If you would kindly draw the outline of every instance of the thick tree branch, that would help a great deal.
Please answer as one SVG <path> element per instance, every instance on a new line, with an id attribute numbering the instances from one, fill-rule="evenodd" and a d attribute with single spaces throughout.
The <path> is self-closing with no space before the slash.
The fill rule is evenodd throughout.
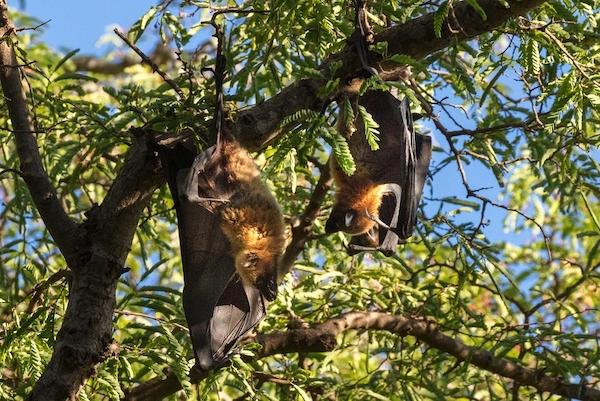
<path id="1" fill-rule="evenodd" d="M 10 44 L 11 36 L 16 30 L 8 16 L 8 8 L 6 0 L 0 0 L 0 64 L 0 82 L 12 125 L 17 151 L 20 161 L 20 169 L 21 175 L 26 183 L 35 205 L 54 240 L 71 267 L 75 266 L 77 225 L 70 219 L 61 204 L 42 164 L 42 160 L 38 149 L 37 140 L 21 79 L 21 73 L 14 51 Z"/>
<path id="2" fill-rule="evenodd" d="M 46 370 L 34 387 L 28 399 L 37 401 L 74 399 L 87 379 L 95 374 L 98 364 L 119 351 L 112 339 L 113 329 L 113 314 L 116 303 L 116 287 L 119 276 L 126 271 L 123 265 L 129 252 L 134 234 L 142 211 L 149 204 L 153 191 L 165 182 L 156 154 L 147 148 L 145 138 L 141 137 L 136 139 L 125 156 L 125 162 L 102 204 L 87 213 L 88 220 L 81 226 L 82 236 L 80 255 L 85 262 L 80 268 L 74 271 L 69 293 L 69 302 L 62 326 L 57 336 L 52 357 Z"/>
<path id="3" fill-rule="evenodd" d="M 335 336 L 349 330 L 382 330 L 397 334 L 402 337 L 412 336 L 430 346 L 455 357 L 458 361 L 468 363 L 503 377 L 512 379 L 522 385 L 534 387 L 541 393 L 549 393 L 586 401 L 600 401 L 600 391 L 580 385 L 567 383 L 560 377 L 547 375 L 543 371 L 526 368 L 505 359 L 495 357 L 492 353 L 475 347 L 470 347 L 460 341 L 441 333 L 434 322 L 427 319 L 406 317 L 377 312 L 351 312 L 331 319 L 312 328 L 291 330 L 255 336 L 255 341 L 263 346 L 257 353 L 258 360 L 273 355 L 300 352 L 329 352 L 336 348 Z M 171 373 L 163 380 L 156 379 L 137 387 L 124 390 L 127 395 L 125 400 L 132 401 L 142 400 L 157 401 L 181 389 L 175 375 Z M 194 371 L 190 376 L 191 383 L 195 383 L 207 377 L 207 374 Z"/>

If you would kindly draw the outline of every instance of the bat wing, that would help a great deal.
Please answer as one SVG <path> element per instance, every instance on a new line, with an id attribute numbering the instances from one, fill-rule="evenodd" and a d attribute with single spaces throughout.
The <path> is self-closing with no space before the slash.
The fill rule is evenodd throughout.
<path id="1" fill-rule="evenodd" d="M 371 235 L 365 234 L 353 237 L 348 247 L 348 253 L 353 254 L 363 251 L 380 251 L 387 256 L 394 254 L 397 244 L 410 237 L 416 222 L 417 211 L 426 178 L 431 157 L 431 138 L 416 134 L 413 124 L 413 119 L 408 98 L 400 101 L 388 91 L 368 91 L 358 100 L 380 126 L 380 149 L 373 153 L 368 147 L 355 145 L 358 160 L 365 160 L 364 165 L 370 166 L 373 175 L 380 178 L 379 184 L 387 186 L 379 212 L 379 217 L 374 219 L 378 224 Z M 359 127 L 357 141 L 362 133 Z"/>
<path id="2" fill-rule="evenodd" d="M 190 184 L 192 174 L 197 175 L 198 169 L 203 168 L 206 163 L 201 157 L 180 142 L 163 146 L 159 141 L 158 150 L 175 203 L 178 221 L 184 277 L 183 305 L 197 362 L 201 370 L 209 370 L 226 362 L 239 339 L 256 325 L 266 314 L 266 302 L 257 289 L 243 284 L 236 272 L 234 262 L 229 252 L 229 243 L 222 231 L 217 216 L 210 212 L 202 203 L 193 201 L 198 192 L 192 193 L 194 183 Z"/>
<path id="3" fill-rule="evenodd" d="M 389 92 L 373 91 L 375 94 L 366 99 L 365 108 L 372 114 L 373 118 L 380 126 L 380 147 L 385 148 L 385 152 L 381 152 L 379 165 L 386 164 L 388 173 L 383 174 L 383 184 L 396 185 L 400 188 L 399 192 L 400 196 L 396 198 L 397 202 L 396 209 L 399 213 L 390 217 L 389 212 L 380 209 L 380 230 L 384 228 L 392 231 L 398 236 L 400 241 L 409 238 L 412 234 L 416 221 L 417 211 L 426 178 L 431 157 L 431 138 L 416 134 L 413 123 L 413 118 L 408 97 L 400 101 Z"/>

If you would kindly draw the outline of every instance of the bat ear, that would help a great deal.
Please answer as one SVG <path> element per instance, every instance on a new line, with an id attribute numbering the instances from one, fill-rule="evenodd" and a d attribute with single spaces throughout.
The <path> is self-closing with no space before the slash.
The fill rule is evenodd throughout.
<path id="1" fill-rule="evenodd" d="M 344 219 L 345 227 L 349 227 L 353 220 L 355 216 L 354 217 L 354 212 L 347 212 Z"/>

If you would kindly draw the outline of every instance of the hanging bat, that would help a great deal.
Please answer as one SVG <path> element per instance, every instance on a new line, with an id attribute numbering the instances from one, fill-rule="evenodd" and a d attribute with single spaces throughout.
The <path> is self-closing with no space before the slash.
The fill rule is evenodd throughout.
<path id="1" fill-rule="evenodd" d="M 380 250 L 387 256 L 394 254 L 399 241 L 410 237 L 416 220 L 416 212 L 428 170 L 431 153 L 431 141 L 429 137 L 418 135 L 414 132 L 412 117 L 407 99 L 401 102 L 388 91 L 367 91 L 358 101 L 372 116 L 379 125 L 379 150 L 372 151 L 365 137 L 363 120 L 359 115 L 355 123 L 356 129 L 355 133 L 343 132 L 356 166 L 356 172 L 350 177 L 342 171 L 335 157 L 331 158 L 332 173 L 336 186 L 335 203 L 326 225 L 326 232 L 343 231 L 353 236 L 348 248 L 350 255 L 365 250 Z M 344 115 L 339 117 L 343 126 Z"/>
<path id="2" fill-rule="evenodd" d="M 360 115 L 355 124 L 356 132 L 351 131 L 345 121 L 345 116 L 341 113 L 339 126 L 347 142 L 356 165 L 355 175 L 348 176 L 343 172 L 335 158 L 331 158 L 332 174 L 337 187 L 334 206 L 326 225 L 326 232 L 343 231 L 353 236 L 348 248 L 349 255 L 365 250 L 380 250 L 387 256 L 394 254 L 398 243 L 411 236 L 416 219 L 416 212 L 426 177 L 431 154 L 431 139 L 415 133 L 407 97 L 401 102 L 388 91 L 369 90 L 357 100 L 379 125 L 379 150 L 372 151 L 365 137 L 364 124 Z M 370 65 L 366 35 L 370 30 L 366 19 L 365 4 L 363 0 L 353 0 L 356 11 L 355 30 L 352 36 L 362 65 L 362 70 L 350 77 L 349 82 L 358 77 L 364 78 L 376 74 Z M 354 87 L 354 100 L 358 87 L 355 82 L 346 88 L 346 93 Z"/>
<path id="3" fill-rule="evenodd" d="M 245 283 L 237 274 L 231 248 L 226 235 L 221 229 L 219 217 L 198 203 L 182 202 L 178 195 L 181 189 L 176 176 L 187 175 L 197 155 L 185 142 L 177 141 L 171 143 L 160 141 L 157 147 L 174 201 L 177 214 L 184 276 L 183 305 L 197 362 L 200 369 L 207 371 L 226 362 L 237 342 L 242 336 L 257 325 L 266 315 L 267 302 L 258 289 Z"/>
<path id="4" fill-rule="evenodd" d="M 277 270 L 285 245 L 283 217 L 278 205 L 267 186 L 261 182 L 260 171 L 252 158 L 223 127 L 223 102 L 222 87 L 225 74 L 225 60 L 222 54 L 222 31 L 217 27 L 218 46 L 216 66 L 214 72 L 217 91 L 217 103 L 211 131 L 210 147 L 198 155 L 180 143 L 170 147 L 159 147 L 159 154 L 163 162 L 175 203 L 178 217 L 184 274 L 184 308 L 198 365 L 203 370 L 208 370 L 225 362 L 239 339 L 265 316 L 268 303 L 277 297 Z"/>
<path id="5" fill-rule="evenodd" d="M 225 61 L 223 56 L 218 56 L 215 71 L 215 79 L 217 90 L 217 105 L 213 123 L 213 133 L 211 141 L 216 143 L 196 157 L 190 170 L 179 186 L 179 197 L 183 202 L 200 204 L 220 218 L 220 227 L 229 241 L 237 273 L 246 284 L 257 288 L 268 301 L 272 301 L 276 298 L 278 265 L 283 254 L 285 243 L 283 217 L 277 202 L 266 185 L 262 183 L 260 171 L 251 155 L 223 128 L 223 103 L 222 86 L 224 77 Z"/>

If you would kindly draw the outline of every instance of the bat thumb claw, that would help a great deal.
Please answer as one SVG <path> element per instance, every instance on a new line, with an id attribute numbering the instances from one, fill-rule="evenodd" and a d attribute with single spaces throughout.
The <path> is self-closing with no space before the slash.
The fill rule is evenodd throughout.
<path id="1" fill-rule="evenodd" d="M 257 278 L 256 283 L 256 287 L 266 299 L 270 302 L 274 301 L 276 298 L 278 290 L 278 286 L 275 277 L 271 277 L 266 275 L 262 275 Z"/>

